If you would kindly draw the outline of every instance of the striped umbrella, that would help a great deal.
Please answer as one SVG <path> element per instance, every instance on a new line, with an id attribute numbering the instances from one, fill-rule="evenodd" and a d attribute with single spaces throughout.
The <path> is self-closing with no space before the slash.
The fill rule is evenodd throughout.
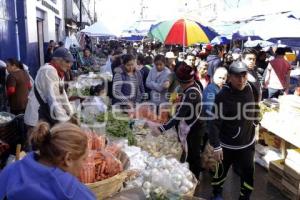
<path id="1" fill-rule="evenodd" d="M 162 42 L 166 44 L 172 45 L 177 44 L 184 46 L 189 46 L 198 43 L 208 43 L 214 38 L 218 35 L 217 33 L 210 28 L 202 25 L 198 22 L 186 19 L 180 19 L 178 20 L 174 20 L 164 21 L 152 26 L 149 32 L 149 36 Z"/>

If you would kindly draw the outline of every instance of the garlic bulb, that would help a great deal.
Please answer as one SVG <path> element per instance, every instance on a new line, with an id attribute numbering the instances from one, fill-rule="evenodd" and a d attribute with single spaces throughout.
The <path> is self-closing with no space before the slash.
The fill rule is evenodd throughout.
<path id="1" fill-rule="evenodd" d="M 185 186 L 181 186 L 179 190 L 181 192 L 179 193 L 185 194 L 190 190 Z"/>
<path id="2" fill-rule="evenodd" d="M 151 187 L 151 183 L 147 181 L 145 182 L 144 182 L 143 187 L 146 191 L 147 190 L 149 189 L 150 191 Z"/>

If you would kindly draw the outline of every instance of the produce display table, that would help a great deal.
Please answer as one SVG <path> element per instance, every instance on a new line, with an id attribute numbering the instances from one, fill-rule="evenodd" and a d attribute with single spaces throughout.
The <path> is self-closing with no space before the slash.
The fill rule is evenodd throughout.
<path id="1" fill-rule="evenodd" d="M 261 126 L 271 132 L 285 141 L 293 145 L 298 148 L 300 148 L 300 129 L 296 129 L 292 130 L 291 128 L 288 129 L 287 127 L 295 126 L 299 126 L 299 121 L 297 122 L 290 118 L 282 119 L 279 113 L 275 112 L 267 112 L 269 113 L 265 113 L 261 122 Z"/>

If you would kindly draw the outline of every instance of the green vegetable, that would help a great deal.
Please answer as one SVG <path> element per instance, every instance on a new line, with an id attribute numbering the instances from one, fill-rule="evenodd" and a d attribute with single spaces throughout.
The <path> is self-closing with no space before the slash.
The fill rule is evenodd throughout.
<path id="1" fill-rule="evenodd" d="M 117 137 L 127 137 L 129 145 L 133 145 L 136 144 L 136 140 L 131 129 L 130 130 L 129 124 L 130 120 L 127 115 L 126 115 L 122 113 L 118 113 L 114 115 L 113 115 L 111 111 L 98 115 L 96 118 L 96 121 L 100 123 L 106 122 L 106 133 L 112 136 Z"/>
<path id="2" fill-rule="evenodd" d="M 73 88 L 68 90 L 68 94 L 69 98 L 71 96 L 78 96 L 76 97 L 85 96 L 90 96 L 90 89 L 88 88 L 79 89 L 77 88 Z"/>

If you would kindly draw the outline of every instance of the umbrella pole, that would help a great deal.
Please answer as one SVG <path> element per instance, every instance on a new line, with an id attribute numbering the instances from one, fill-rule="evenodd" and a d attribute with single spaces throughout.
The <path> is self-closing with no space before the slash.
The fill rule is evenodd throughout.
<path id="1" fill-rule="evenodd" d="M 244 48 L 244 40 L 242 40 L 242 51 Z"/>
<path id="2" fill-rule="evenodd" d="M 183 21 L 183 44 L 182 42 L 183 46 L 183 52 L 185 52 L 185 21 Z"/>

